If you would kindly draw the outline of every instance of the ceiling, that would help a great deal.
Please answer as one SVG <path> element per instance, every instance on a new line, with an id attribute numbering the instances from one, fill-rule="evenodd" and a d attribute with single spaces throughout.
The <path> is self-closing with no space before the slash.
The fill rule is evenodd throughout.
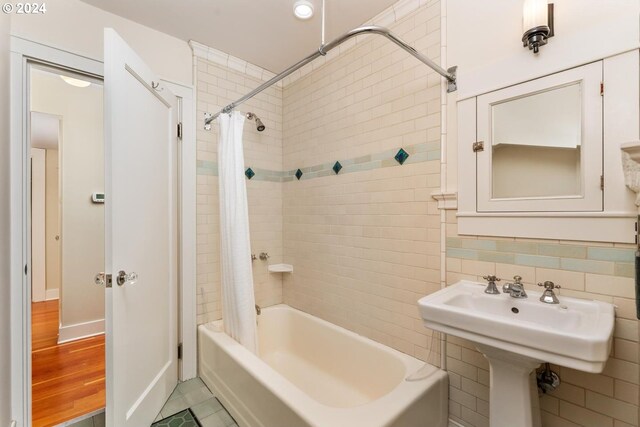
<path id="1" fill-rule="evenodd" d="M 315 15 L 308 21 L 299 20 L 293 14 L 293 0 L 85 0 L 81 1 L 129 19 L 186 41 L 194 40 L 242 59 L 276 73 L 281 71 L 316 50 L 320 44 L 322 0 L 310 0 L 314 5 Z M 327 42 L 367 21 L 398 0 L 326 0 L 326 38 Z"/>

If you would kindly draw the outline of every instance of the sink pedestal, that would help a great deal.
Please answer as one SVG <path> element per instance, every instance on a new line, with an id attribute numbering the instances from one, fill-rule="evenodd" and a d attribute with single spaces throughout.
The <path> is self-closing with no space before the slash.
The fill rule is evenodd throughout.
<path id="1" fill-rule="evenodd" d="M 542 362 L 537 360 L 496 348 L 476 343 L 477 349 L 488 359 L 490 366 L 490 427 L 541 427 L 541 419 L 539 401 L 535 377 L 531 375 L 532 371 L 538 367 Z"/>

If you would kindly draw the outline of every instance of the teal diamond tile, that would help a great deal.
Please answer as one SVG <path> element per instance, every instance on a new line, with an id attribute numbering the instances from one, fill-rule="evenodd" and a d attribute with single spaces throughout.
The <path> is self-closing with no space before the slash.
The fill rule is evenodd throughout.
<path id="1" fill-rule="evenodd" d="M 409 156 L 409 155 L 405 150 L 401 148 L 394 157 L 397 162 L 401 165 L 406 161 Z"/>
<path id="2" fill-rule="evenodd" d="M 299 169 L 298 168 L 295 174 L 296 178 L 299 180 L 300 180 L 303 174 L 303 172 Z"/>
<path id="3" fill-rule="evenodd" d="M 249 179 L 250 179 L 255 176 L 255 172 L 250 168 L 247 168 L 245 172 L 246 177 Z"/>
<path id="4" fill-rule="evenodd" d="M 337 160 L 332 169 L 336 173 L 334 174 L 338 174 L 342 168 L 342 166 L 339 161 L 338 162 Z"/>

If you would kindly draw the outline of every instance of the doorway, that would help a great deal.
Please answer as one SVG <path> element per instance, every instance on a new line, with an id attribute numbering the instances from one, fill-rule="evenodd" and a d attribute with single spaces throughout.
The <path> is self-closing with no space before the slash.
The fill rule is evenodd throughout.
<path id="1" fill-rule="evenodd" d="M 105 303 L 104 288 L 94 284 L 94 275 L 104 269 L 104 153 L 103 130 L 103 84 L 99 78 L 32 62 L 28 66 L 29 96 L 28 100 L 31 173 L 31 295 L 32 426 L 37 427 L 53 426 L 92 413 L 105 407 Z"/>
<path id="2" fill-rule="evenodd" d="M 11 402 L 14 419 L 19 426 L 35 425 L 32 421 L 32 316 L 31 275 L 32 269 L 31 254 L 31 202 L 30 107 L 30 69 L 32 65 L 49 67 L 59 74 L 70 71 L 89 79 L 94 78 L 100 83 L 104 74 L 104 65 L 101 61 L 14 36 L 11 39 L 11 148 L 11 224 L 10 241 L 12 254 L 10 271 L 11 275 Z M 183 134 L 179 141 L 172 140 L 178 144 L 179 172 L 179 235 L 179 267 L 180 341 L 182 345 L 182 358 L 178 363 L 181 381 L 196 376 L 196 347 L 195 260 L 196 136 L 195 100 L 192 87 L 155 78 L 150 78 L 145 82 L 161 96 L 173 92 L 179 102 L 179 116 L 184 124 L 177 129 Z M 119 338 L 112 329 L 106 333 L 107 349 Z M 121 414 L 120 410 L 109 403 L 112 413 Z M 176 128 L 175 124 L 166 130 L 175 135 Z M 129 99 L 126 95 L 124 107 L 130 107 Z M 120 425 L 124 424 L 112 420 L 110 425 Z M 171 355 L 177 353 L 176 348 L 170 348 Z M 108 390 L 108 380 L 118 376 L 111 375 L 106 378 Z M 124 170 L 118 161 L 118 170 Z M 60 144 L 64 146 L 64 134 Z M 138 106 L 138 111 L 146 111 Z M 127 285 L 126 289 L 136 289 Z"/>

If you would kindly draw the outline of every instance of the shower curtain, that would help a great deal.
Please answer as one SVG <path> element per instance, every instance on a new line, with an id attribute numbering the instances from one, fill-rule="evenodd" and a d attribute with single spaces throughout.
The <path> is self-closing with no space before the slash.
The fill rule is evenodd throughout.
<path id="1" fill-rule="evenodd" d="M 252 271 L 247 196 L 244 169 L 243 145 L 242 140 L 244 115 L 235 111 L 230 114 L 221 114 L 218 118 L 220 132 L 218 146 L 219 195 L 220 205 L 221 275 L 223 321 L 225 332 L 254 353 L 257 353 L 256 315 Z"/>

